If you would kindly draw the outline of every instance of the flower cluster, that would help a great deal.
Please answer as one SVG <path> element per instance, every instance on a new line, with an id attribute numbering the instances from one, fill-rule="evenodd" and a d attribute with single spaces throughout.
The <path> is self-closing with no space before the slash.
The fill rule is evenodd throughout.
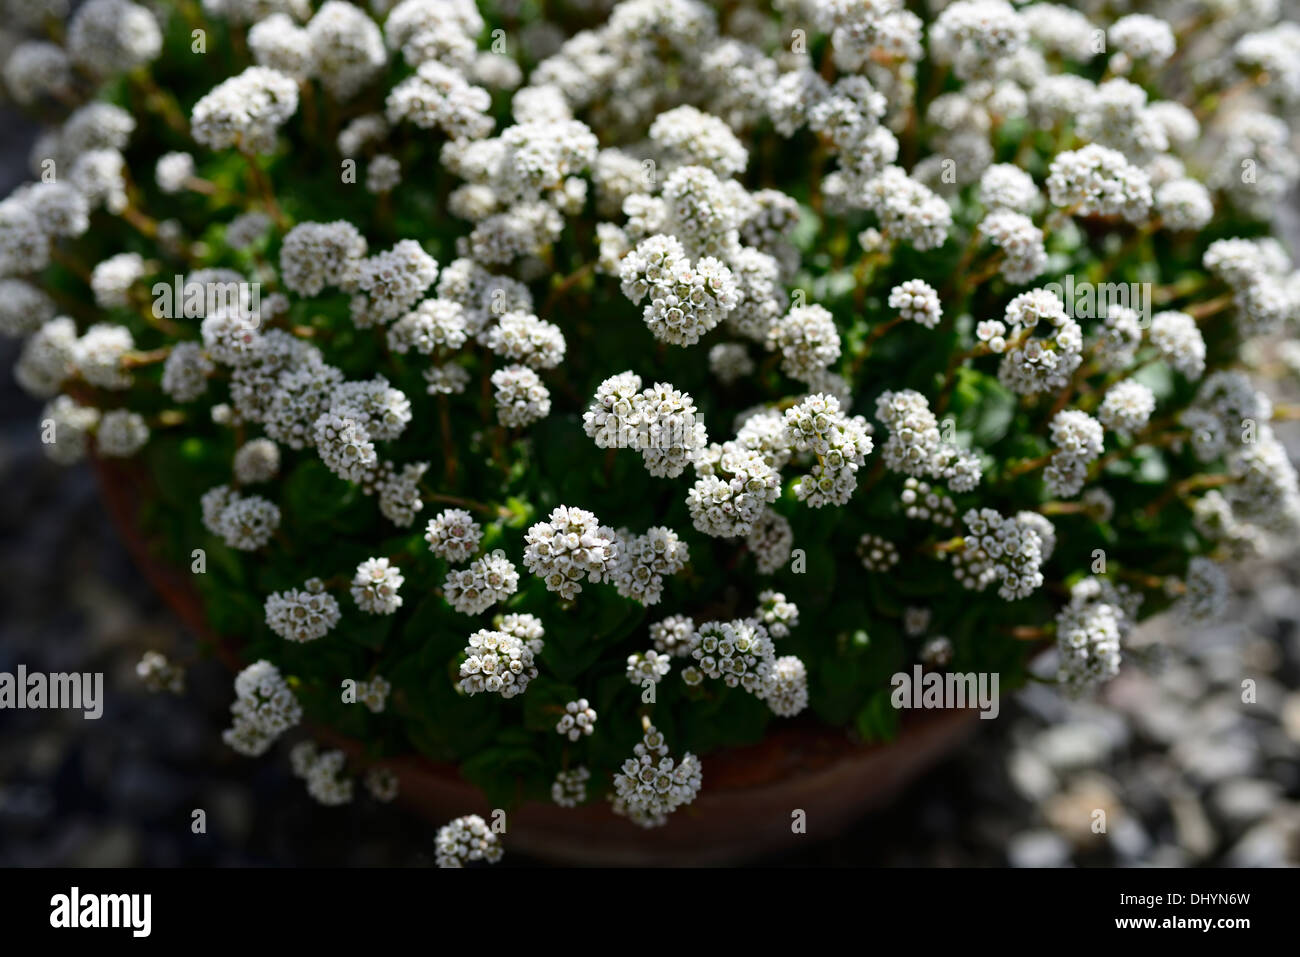
<path id="1" fill-rule="evenodd" d="M 0 334 L 16 339 L 15 382 L 39 401 L 41 447 L 61 464 L 91 458 L 109 486 L 131 485 L 150 547 L 193 574 L 214 628 L 242 641 L 230 746 L 257 755 L 293 724 L 337 720 L 322 689 L 354 688 L 347 726 L 381 760 L 353 771 L 379 801 L 397 793 L 386 750 L 410 740 L 490 793 L 546 797 L 567 808 L 603 798 L 640 826 L 658 825 L 700 790 L 700 759 L 673 760 L 652 721 L 687 743 L 734 744 L 809 708 L 883 739 L 894 731 L 861 648 L 911 664 L 1024 674 L 1032 654 L 1055 643 L 1058 684 L 1079 693 L 1115 675 L 1140 612 L 1201 620 L 1224 609 L 1228 560 L 1275 552 L 1300 532 L 1300 490 L 1263 376 L 1300 369 L 1300 274 L 1268 223 L 1300 176 L 1294 130 L 1300 98 L 1297 33 L 1270 4 L 1205 3 L 1173 26 L 1155 10 L 981 0 L 911 5 L 895 0 L 797 0 L 716 8 L 699 0 L 478 4 L 465 0 L 204 0 L 208 56 L 193 56 L 188 28 L 198 5 L 170 0 L 13 3 L 0 75 L 11 101 L 45 125 L 29 154 L 30 179 L 0 201 Z M 337 805 L 354 794 L 341 753 L 306 745 L 292 759 L 315 799 Z M 440 865 L 499 858 L 497 826 L 470 815 L 438 833 Z M 138 670 L 148 687 L 179 688 L 180 669 L 148 655 Z"/>

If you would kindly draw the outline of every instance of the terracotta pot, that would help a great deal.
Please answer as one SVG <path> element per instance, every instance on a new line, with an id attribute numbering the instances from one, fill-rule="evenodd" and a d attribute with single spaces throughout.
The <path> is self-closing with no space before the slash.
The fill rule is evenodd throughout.
<path id="1" fill-rule="evenodd" d="M 588 865 L 717 865 L 802 846 L 801 842 L 832 837 L 869 811 L 886 805 L 911 781 L 955 748 L 975 729 L 976 711 L 906 712 L 899 737 L 887 746 L 855 743 L 846 732 L 803 719 L 783 723 L 760 744 L 705 755 L 703 789 L 693 804 L 676 812 L 665 827 L 645 831 L 613 813 L 601 801 L 574 810 L 529 801 L 508 813 L 507 840 L 511 850 L 559 862 Z M 142 489 L 150 487 L 149 477 L 135 464 L 96 459 L 95 466 L 108 512 L 143 575 L 191 630 L 210 641 L 224 663 L 234 671 L 243 666 L 235 644 L 211 633 L 200 597 L 185 574 L 158 558 L 140 531 L 137 514 Z M 460 777 L 456 767 L 413 755 L 380 762 L 399 774 L 401 801 L 438 825 L 467 812 L 490 817 L 492 809 L 480 791 Z M 313 733 L 359 759 L 361 745 L 326 729 L 312 728 Z M 805 811 L 807 835 L 796 835 L 792 829 L 794 811 Z"/>

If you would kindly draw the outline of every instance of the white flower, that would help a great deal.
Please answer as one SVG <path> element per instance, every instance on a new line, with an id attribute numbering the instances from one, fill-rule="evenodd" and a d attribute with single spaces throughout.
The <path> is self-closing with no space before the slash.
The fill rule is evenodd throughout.
<path id="1" fill-rule="evenodd" d="M 890 292 L 888 300 L 889 307 L 898 311 L 903 319 L 914 322 L 928 329 L 934 329 L 942 319 L 942 307 L 937 291 L 922 279 L 912 279 L 894 287 Z"/>
<path id="2" fill-rule="evenodd" d="M 490 830 L 484 820 L 477 815 L 468 815 L 456 819 L 439 829 L 435 841 L 437 866 L 441 868 L 460 868 L 471 862 L 483 861 L 496 864 L 504 854 L 498 836 Z"/>
<path id="3" fill-rule="evenodd" d="M 473 561 L 465 570 L 450 570 L 443 586 L 445 597 L 455 610 L 465 614 L 477 615 L 498 602 L 505 600 L 518 589 L 519 575 L 515 567 L 503 553 L 496 552 Z"/>
<path id="4" fill-rule="evenodd" d="M 124 409 L 114 409 L 103 414 L 95 431 L 97 449 L 101 455 L 109 457 L 131 457 L 148 442 L 150 431 L 143 417 L 137 413 Z"/>
<path id="5" fill-rule="evenodd" d="M 196 103 L 191 114 L 191 132 L 196 142 L 215 150 L 236 147 L 248 153 L 273 153 L 277 131 L 298 109 L 298 85 L 292 78 L 275 70 L 254 66 L 223 82 Z"/>
<path id="6" fill-rule="evenodd" d="M 472 557 L 478 549 L 482 536 L 482 529 L 469 512 L 462 509 L 446 509 L 428 522 L 424 538 L 429 544 L 430 551 L 452 563 L 459 563 Z"/>
<path id="7" fill-rule="evenodd" d="M 552 511 L 547 521 L 536 523 L 528 529 L 525 539 L 524 564 L 529 571 L 543 580 L 548 590 L 559 593 L 565 600 L 573 600 L 582 589 L 580 583 L 584 578 L 594 583 L 612 579 L 618 566 L 620 551 L 617 537 L 613 530 L 601 525 L 595 515 L 586 510 L 561 505 Z"/>
<path id="8" fill-rule="evenodd" d="M 596 711 L 590 707 L 586 698 L 568 702 L 565 706 L 565 712 L 556 726 L 556 732 L 572 741 L 577 741 L 584 735 L 590 736 L 593 732 L 597 717 Z"/>
<path id="9" fill-rule="evenodd" d="M 510 698 L 523 693 L 531 679 L 536 677 L 538 672 L 534 664 L 534 655 L 528 643 L 513 635 L 500 631 L 481 629 L 471 635 L 464 650 L 465 660 L 460 667 L 459 689 L 469 695 L 485 692 L 499 694 L 504 698 Z"/>
<path id="10" fill-rule="evenodd" d="M 318 639 L 329 633 L 341 618 L 337 601 L 325 591 L 320 579 L 311 579 L 301 589 L 291 589 L 271 594 L 265 601 L 265 616 L 268 627 L 287 640 L 297 642 L 306 642 Z"/>
<path id="11" fill-rule="evenodd" d="M 351 593 L 359 608 L 372 614 L 392 614 L 404 603 L 399 591 L 405 579 L 399 569 L 386 558 L 370 558 L 359 564 L 352 580 Z"/>
<path id="12" fill-rule="evenodd" d="M 701 787 L 702 777 L 700 761 L 687 751 L 680 762 L 673 761 L 662 735 L 653 725 L 649 725 L 641 741 L 636 746 L 632 757 L 624 762 L 614 777 L 614 812 L 630 817 L 636 823 L 647 828 L 665 825 L 668 815 L 680 807 L 693 802 Z"/>

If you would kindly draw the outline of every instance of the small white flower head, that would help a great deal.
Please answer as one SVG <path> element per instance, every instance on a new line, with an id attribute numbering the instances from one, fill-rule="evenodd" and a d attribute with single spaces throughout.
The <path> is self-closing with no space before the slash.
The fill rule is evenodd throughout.
<path id="1" fill-rule="evenodd" d="M 272 441 L 263 437 L 246 442 L 236 453 L 233 466 L 236 479 L 240 484 L 253 484 L 270 481 L 280 472 L 280 448 Z"/>
<path id="2" fill-rule="evenodd" d="M 626 666 L 626 676 L 629 682 L 638 687 L 657 684 L 670 672 L 672 657 L 652 649 L 645 652 L 639 652 L 628 656 Z"/>
<path id="3" fill-rule="evenodd" d="M 903 319 L 916 323 L 928 329 L 934 329 L 942 319 L 942 307 L 937 291 L 922 279 L 911 279 L 895 287 L 891 290 L 888 300 L 889 307 L 896 310 Z"/>
<path id="4" fill-rule="evenodd" d="M 951 497 L 942 493 L 941 489 L 914 477 L 908 477 L 904 482 L 899 498 L 905 516 L 910 519 L 931 522 L 942 527 L 950 527 L 955 523 L 956 506 Z"/>
<path id="5" fill-rule="evenodd" d="M 1155 409 L 1156 400 L 1150 388 L 1133 380 L 1125 380 L 1116 384 L 1109 389 L 1097 411 L 1097 418 L 1105 428 L 1123 437 L 1130 437 L 1145 427 Z"/>
<path id="6" fill-rule="evenodd" d="M 1206 344 L 1194 318 L 1184 312 L 1174 311 L 1157 312 L 1152 318 L 1148 335 L 1151 343 L 1159 352 L 1161 358 L 1175 370 L 1191 380 L 1197 379 L 1203 374 L 1205 366 Z"/>
<path id="7" fill-rule="evenodd" d="M 175 694 L 181 694 L 184 689 L 184 668 L 172 663 L 162 653 L 150 650 L 145 652 L 136 666 L 135 673 L 147 690 L 157 693 L 165 691 Z"/>
<path id="8" fill-rule="evenodd" d="M 224 540 L 228 546 L 245 551 L 257 550 L 267 544 L 279 526 L 281 517 L 278 507 L 260 496 L 242 496 L 223 485 L 204 494 L 202 502 L 205 525 Z"/>
<path id="9" fill-rule="evenodd" d="M 21 105 L 30 106 L 46 96 L 67 98 L 72 94 L 73 76 L 68 56 L 58 44 L 40 41 L 24 41 L 12 48 L 3 70 L 4 81 L 14 101 Z"/>
<path id="10" fill-rule="evenodd" d="M 422 129 L 438 129 L 454 140 L 466 139 L 477 140 L 486 136 L 492 131 L 493 121 L 487 113 L 491 106 L 491 95 L 483 88 L 470 84 L 460 72 L 434 59 L 421 64 L 415 74 L 398 83 L 387 95 L 385 108 L 387 121 L 394 125 L 407 120 Z"/>
<path id="11" fill-rule="evenodd" d="M 964 587 L 981 591 L 996 581 L 1000 583 L 998 595 L 1006 601 L 1026 597 L 1042 585 L 1042 540 L 1032 526 L 1016 517 L 1005 518 L 991 508 L 968 510 L 963 517 L 969 533 L 964 537 L 964 549 L 953 554 L 955 575 Z"/>
<path id="12" fill-rule="evenodd" d="M 739 303 L 738 290 L 732 271 L 716 259 L 708 255 L 692 265 L 679 239 L 668 235 L 656 235 L 643 240 L 623 258 L 619 269 L 623 293 L 635 304 L 647 300 L 642 317 L 655 337 L 669 343 L 684 346 L 694 344 Z"/>
<path id="13" fill-rule="evenodd" d="M 78 405 L 70 396 L 62 395 L 57 397 L 41 411 L 41 419 L 51 421 L 54 426 L 54 441 L 41 444 L 50 460 L 62 465 L 71 465 L 85 458 L 90 435 L 99 421 L 99 410 L 90 406 Z"/>
<path id="14" fill-rule="evenodd" d="M 1046 183 L 1052 204 L 1058 207 L 1070 209 L 1083 216 L 1121 216 L 1134 224 L 1145 220 L 1153 201 L 1149 179 L 1143 170 L 1130 164 L 1121 152 L 1093 143 L 1079 150 L 1059 153 L 1052 161 Z"/>
<path id="15" fill-rule="evenodd" d="M 793 602 L 788 601 L 783 593 L 769 589 L 761 592 L 758 596 L 759 606 L 755 612 L 755 617 L 762 621 L 772 638 L 783 638 L 789 635 L 790 631 L 799 625 L 799 610 Z"/>
<path id="16" fill-rule="evenodd" d="M 707 432 L 691 397 L 667 383 L 658 383 L 638 393 L 642 380 L 630 371 L 605 380 L 598 389 L 591 405 L 584 415 L 584 430 L 602 448 L 632 448 L 640 451 L 647 469 L 654 476 L 675 477 L 694 462 L 699 452 L 707 443 Z"/>
<path id="17" fill-rule="evenodd" d="M 498 323 L 488 331 L 485 344 L 496 354 L 512 361 L 522 363 L 534 369 L 549 369 L 558 366 L 564 359 L 566 348 L 565 339 L 558 326 L 525 312 L 516 311 L 503 314 Z"/>
<path id="18" fill-rule="evenodd" d="M 91 326 L 75 344 L 72 359 L 79 374 L 91 384 L 105 389 L 120 390 L 130 388 L 132 381 L 131 374 L 122 367 L 121 358 L 135 347 L 132 336 L 127 327 L 106 323 L 98 323 Z"/>
<path id="19" fill-rule="evenodd" d="M 373 713 L 381 713 L 385 710 L 388 696 L 391 691 L 391 684 L 381 675 L 376 675 L 369 679 L 357 683 L 357 700 L 362 703 Z"/>
<path id="20" fill-rule="evenodd" d="M 945 636 L 934 636 L 926 640 L 919 652 L 919 656 L 923 664 L 931 668 L 943 668 L 952 662 L 954 650 L 950 639 Z"/>
<path id="21" fill-rule="evenodd" d="M 756 693 L 759 698 L 766 702 L 773 712 L 780 717 L 792 717 L 803 711 L 809 703 L 807 670 L 802 660 L 795 656 L 782 656 L 774 660 L 764 676 L 763 683 Z"/>
<path id="22" fill-rule="evenodd" d="M 390 803 L 398 796 L 400 784 L 397 774 L 389 768 L 377 766 L 368 769 L 363 778 L 366 789 L 376 800 L 385 803 Z"/>
<path id="23" fill-rule="evenodd" d="M 67 316 L 57 316 L 43 325 L 24 342 L 13 372 L 13 377 L 26 393 L 42 399 L 53 398 L 75 370 L 73 363 L 77 349 L 77 324 Z"/>
<path id="24" fill-rule="evenodd" d="M 176 194 L 187 188 L 188 183 L 196 175 L 194 158 L 190 153 L 173 151 L 163 154 L 158 160 L 155 166 L 155 180 L 160 191 L 166 194 Z"/>
<path id="25" fill-rule="evenodd" d="M 325 0 L 305 28 L 310 42 L 316 75 L 333 96 L 341 100 L 350 100 L 387 66 L 387 55 L 381 31 L 367 12 L 343 0 Z"/>
<path id="26" fill-rule="evenodd" d="M 391 462 L 384 462 L 380 469 L 374 487 L 381 514 L 399 528 L 407 528 L 412 525 L 417 514 L 423 510 L 424 503 L 420 488 L 424 473 L 428 470 L 429 464 L 424 462 L 407 463 L 398 471 Z"/>
<path id="27" fill-rule="evenodd" d="M 629 818 L 640 826 L 648 828 L 665 825 L 669 814 L 678 808 L 693 802 L 703 784 L 700 761 L 691 752 L 686 752 L 679 763 L 670 756 L 662 734 L 651 724 L 634 750 L 633 756 L 624 762 L 614 777 L 614 811 Z"/>
<path id="28" fill-rule="evenodd" d="M 695 462 L 698 478 L 687 494 L 687 503 L 694 527 L 704 534 L 722 538 L 731 538 L 748 535 L 767 507 L 775 501 L 780 492 L 780 475 L 758 453 L 732 442 L 712 445 L 699 454 Z"/>
<path id="29" fill-rule="evenodd" d="M 591 708 L 587 699 L 583 698 L 568 702 L 565 706 L 564 713 L 556 727 L 556 732 L 572 741 L 577 741 L 584 735 L 589 736 L 593 733 L 597 717 L 596 711 Z"/>
<path id="30" fill-rule="evenodd" d="M 504 554 L 499 551 L 476 560 L 463 570 L 450 570 L 443 586 L 445 597 L 455 610 L 465 614 L 474 615 L 479 614 L 498 602 L 503 601 L 518 590 L 519 572 Z"/>
<path id="31" fill-rule="evenodd" d="M 759 574 L 769 575 L 775 573 L 789 561 L 794 541 L 792 529 L 788 519 L 768 507 L 754 523 L 746 537 L 746 544 L 754 557 Z"/>
<path id="32" fill-rule="evenodd" d="M 400 570 L 386 558 L 370 558 L 359 564 L 352 580 L 351 593 L 359 608 L 371 614 L 392 614 L 404 603 L 399 591 L 405 579 Z"/>
<path id="33" fill-rule="evenodd" d="M 368 192 L 376 195 L 389 193 L 401 183 L 401 165 L 397 159 L 387 154 L 380 154 L 372 158 L 367 166 L 365 186 Z"/>
<path id="34" fill-rule="evenodd" d="M 68 25 L 67 40 L 68 55 L 75 64 L 100 77 L 116 73 L 124 73 L 154 60 L 162 50 L 162 33 L 154 14 L 144 6 L 124 0 L 89 0 L 78 8 Z"/>
<path id="35" fill-rule="evenodd" d="M 426 393 L 436 395 L 450 395 L 463 393 L 470 380 L 470 376 L 467 370 L 463 367 L 454 363 L 449 363 L 431 367 L 423 371 L 422 376 L 426 383 Z"/>
<path id="36" fill-rule="evenodd" d="M 877 399 L 876 415 L 890 433 L 882 452 L 886 465 L 890 470 L 916 476 L 929 474 L 933 460 L 942 443 L 937 420 L 924 396 L 913 390 L 887 391 Z"/>
<path id="37" fill-rule="evenodd" d="M 232 727 L 223 733 L 223 740 L 233 749 L 246 756 L 257 756 L 266 752 L 278 736 L 299 723 L 302 716 L 302 708 L 278 669 L 267 660 L 259 660 L 236 675 L 234 686 L 236 698 L 231 707 Z"/>
<path id="38" fill-rule="evenodd" d="M 136 454 L 148 442 L 150 431 L 143 417 L 137 413 L 124 409 L 114 409 L 103 414 L 95 431 L 96 447 L 100 454 L 107 457 L 127 458 Z"/>
<path id="39" fill-rule="evenodd" d="M 482 536 L 482 529 L 469 512 L 462 509 L 446 509 L 429 521 L 424 536 L 431 552 L 454 564 L 468 560 L 477 552 Z"/>
<path id="40" fill-rule="evenodd" d="M 471 635 L 463 652 L 466 660 L 460 665 L 458 689 L 468 695 L 487 693 L 499 694 L 505 699 L 524 693 L 530 680 L 538 675 L 534 662 L 534 654 L 528 643 L 513 635 L 500 631 L 481 629 Z"/>
<path id="41" fill-rule="evenodd" d="M 857 551 L 864 568 L 871 572 L 887 572 L 899 563 L 900 557 L 896 545 L 880 536 L 870 533 L 861 535 L 857 547 Z"/>
<path id="42" fill-rule="evenodd" d="M 694 621 L 686 615 L 674 615 L 652 624 L 649 629 L 656 651 L 672 657 L 683 657 L 689 655 L 691 642 L 695 629 Z"/>
<path id="43" fill-rule="evenodd" d="M 1032 177 L 1014 164 L 995 164 L 988 167 L 981 176 L 979 187 L 980 202 L 989 211 L 1001 208 L 1024 214 L 1032 214 L 1041 204 L 1041 195 Z"/>
<path id="44" fill-rule="evenodd" d="M 815 509 L 830 504 L 846 505 L 857 485 L 857 472 L 874 446 L 870 434 L 871 426 L 860 416 L 850 418 L 840 413 L 840 401 L 832 395 L 813 393 L 784 414 L 787 441 L 794 449 L 818 457 L 810 473 L 799 478 L 795 490 L 799 499 Z"/>
<path id="45" fill-rule="evenodd" d="M 1202 258 L 1202 265 L 1214 275 L 1235 289 L 1241 288 L 1264 276 L 1285 271 L 1289 266 L 1289 260 L 1283 251 L 1279 257 L 1273 253 L 1270 245 L 1253 240 L 1238 238 L 1215 240 L 1209 245 Z"/>
<path id="46" fill-rule="evenodd" d="M 435 841 L 437 866 L 441 868 L 461 868 L 472 862 L 496 863 L 503 857 L 503 850 L 497 835 L 489 829 L 486 822 L 479 815 L 468 815 L 456 819 L 439 829 Z"/>
<path id="47" fill-rule="evenodd" d="M 1102 368 L 1112 371 L 1126 370 L 1133 363 L 1142 340 L 1143 332 L 1140 315 L 1134 310 L 1126 307 L 1111 305 L 1102 325 L 1097 332 L 1095 347 L 1097 360 Z"/>
<path id="48" fill-rule="evenodd" d="M 1043 233 L 1027 216 L 1009 209 L 999 208 L 990 212 L 980 224 L 980 231 L 992 245 L 1000 249 L 1005 254 L 998 269 L 1009 284 L 1020 285 L 1030 282 L 1045 270 L 1047 262 Z"/>
<path id="49" fill-rule="evenodd" d="M 346 481 L 362 482 L 373 476 L 379 464 L 378 455 L 368 429 L 354 417 L 331 410 L 321 415 L 314 423 L 314 443 L 322 461 L 334 473 Z"/>
<path id="50" fill-rule="evenodd" d="M 1174 611 L 1183 621 L 1193 624 L 1203 624 L 1220 619 L 1228 605 L 1230 589 L 1223 567 L 1216 562 L 1198 555 L 1188 563 L 1186 577 L 1183 582 L 1184 594 L 1174 604 Z"/>
<path id="51" fill-rule="evenodd" d="M 1165 153 L 1169 145 L 1164 126 L 1156 115 L 1149 112 L 1146 89 L 1121 77 L 1103 81 L 1082 103 L 1075 120 L 1077 134 L 1092 146 L 1116 150 L 1137 166 L 1149 163 Z"/>
<path id="52" fill-rule="evenodd" d="M 300 81 L 309 79 L 315 71 L 316 66 L 310 37 L 305 29 L 298 26 L 286 12 L 275 12 L 256 22 L 249 28 L 247 36 L 248 46 L 257 65 L 276 70 Z"/>
<path id="53" fill-rule="evenodd" d="M 931 610 L 925 607 L 909 606 L 904 609 L 903 622 L 904 632 L 911 637 L 918 637 L 924 634 L 929 628 L 932 616 Z"/>
<path id="54" fill-rule="evenodd" d="M 930 28 L 929 33 L 933 53 L 944 62 L 950 62 L 959 78 L 969 80 L 990 76 L 1001 61 L 1015 53 L 1028 39 L 1028 26 L 1017 11 L 1005 0 L 957 0 L 943 9 Z"/>
<path id="55" fill-rule="evenodd" d="M 1082 361 L 1083 340 L 1081 328 L 1076 321 L 1068 317 L 1060 297 L 1047 289 L 1037 289 L 1017 296 L 1007 306 L 1005 318 L 1009 327 L 1008 340 L 1017 343 L 1014 347 L 1008 344 L 998 373 L 1000 382 L 1019 394 L 1029 395 L 1062 390 Z"/>
<path id="56" fill-rule="evenodd" d="M 265 236 L 272 224 L 271 218 L 264 213 L 256 211 L 239 214 L 226 225 L 225 238 L 227 245 L 236 250 L 243 250 L 251 248 Z"/>
<path id="57" fill-rule="evenodd" d="M 86 196 L 71 184 L 60 182 L 42 183 L 21 187 L 22 200 L 35 216 L 43 231 L 51 237 L 79 237 L 88 230 L 90 206 Z"/>
<path id="58" fill-rule="evenodd" d="M 496 629 L 524 641 L 534 655 L 540 654 L 544 647 L 544 627 L 540 619 L 530 613 L 513 613 L 497 617 L 496 622 Z"/>
<path id="59" fill-rule="evenodd" d="M 301 643 L 316 640 L 328 634 L 340 621 L 340 611 L 337 601 L 325 591 L 320 579 L 311 579 L 300 589 L 293 589 L 268 595 L 264 607 L 266 623 L 270 629 L 286 640 Z"/>
<path id="60" fill-rule="evenodd" d="M 255 65 L 224 81 L 196 103 L 191 113 L 191 133 L 196 142 L 215 151 L 234 147 L 250 154 L 273 153 L 278 130 L 298 109 L 298 85 L 293 78 L 277 71 Z"/>
<path id="61" fill-rule="evenodd" d="M 1154 198 L 1155 209 L 1165 228 L 1175 232 L 1196 232 L 1205 227 L 1213 217 L 1214 207 L 1209 191 L 1198 181 L 1188 178 L 1177 178 L 1165 182 L 1155 191 Z"/>
<path id="62" fill-rule="evenodd" d="M 782 354 L 781 368 L 788 376 L 806 381 L 815 374 L 838 360 L 840 356 L 841 340 L 832 314 L 823 307 L 815 304 L 793 307 L 786 316 L 773 323 L 768 332 L 766 345 L 768 349 Z"/>
<path id="63" fill-rule="evenodd" d="M 524 564 L 529 571 L 544 581 L 548 590 L 559 594 L 566 600 L 573 600 L 582 589 L 580 583 L 584 578 L 594 583 L 613 579 L 619 564 L 620 552 L 618 539 L 612 529 L 601 525 L 594 514 L 581 508 L 559 506 L 550 513 L 547 521 L 536 523 L 528 529 L 525 539 Z"/>
<path id="64" fill-rule="evenodd" d="M 1160 67 L 1174 54 L 1176 45 L 1174 33 L 1168 22 L 1153 16 L 1135 13 L 1121 17 L 1110 26 L 1107 37 L 1109 44 L 1129 61 L 1141 61 L 1152 67 Z M 1116 58 L 1112 57 L 1112 65 Z"/>
<path id="65" fill-rule="evenodd" d="M 55 307 L 54 303 L 45 292 L 25 280 L 0 277 L 0 335 L 18 337 L 29 335 L 37 330 L 54 317 Z"/>
<path id="66" fill-rule="evenodd" d="M 748 162 L 748 152 L 725 122 L 687 105 L 660 113 L 649 128 L 649 138 L 674 164 L 702 166 L 721 177 L 735 176 L 744 172 Z"/>
<path id="67" fill-rule="evenodd" d="M 551 790 L 552 799 L 558 806 L 567 808 L 576 807 L 586 802 L 587 798 L 587 783 L 590 778 L 590 773 L 585 766 L 579 766 L 571 769 L 558 772 Z"/>
<path id="68" fill-rule="evenodd" d="M 880 218 L 882 231 L 920 251 L 935 249 L 943 245 L 951 225 L 952 212 L 947 202 L 923 185 L 910 177 L 899 167 L 889 165 L 865 185 L 860 201 Z"/>
<path id="69" fill-rule="evenodd" d="M 491 383 L 495 389 L 494 398 L 498 421 L 507 428 L 523 428 L 546 417 L 550 413 L 551 404 L 549 392 L 534 371 L 522 365 L 511 365 L 491 373 Z"/>
<path id="70" fill-rule="evenodd" d="M 1100 455 L 1104 446 L 1104 432 L 1101 422 L 1084 412 L 1077 410 L 1063 410 L 1054 417 L 1049 428 L 1055 450 L 1043 476 L 1048 493 L 1061 498 L 1073 497 L 1081 491 L 1086 478 L 1088 465 Z"/>
<path id="71" fill-rule="evenodd" d="M 612 579 L 620 595 L 638 601 L 647 606 L 657 604 L 662 594 L 663 579 L 680 571 L 689 559 L 689 548 L 672 529 L 660 526 L 650 528 L 644 535 L 632 536 L 624 530 L 618 534 L 618 554 Z"/>
<path id="72" fill-rule="evenodd" d="M 438 264 L 416 240 L 406 239 L 398 242 L 390 249 L 361 260 L 355 266 L 355 286 L 359 292 L 352 301 L 352 320 L 360 329 L 391 321 L 409 310 L 419 302 L 428 288 L 437 278 Z"/>
<path id="73" fill-rule="evenodd" d="M 29 204 L 13 197 L 0 201 L 0 276 L 11 276 L 38 272 L 48 266 L 50 253 L 50 238 Z"/>
<path id="74" fill-rule="evenodd" d="M 695 660 L 695 665 L 705 677 L 723 680 L 728 687 L 740 686 L 753 694 L 761 688 L 763 680 L 775 657 L 775 648 L 765 626 L 755 618 L 726 621 L 712 621 L 701 624 L 692 639 L 691 655 Z"/>
<path id="75" fill-rule="evenodd" d="M 1057 651 L 1060 657 L 1058 680 L 1070 694 L 1080 695 L 1094 689 L 1118 674 L 1121 661 L 1121 623 L 1124 613 L 1114 605 L 1104 602 L 1077 604 L 1073 601 L 1056 616 Z"/>
<path id="76" fill-rule="evenodd" d="M 279 261 L 281 279 L 289 290 L 303 297 L 317 297 L 328 285 L 347 290 L 354 288 L 359 265 L 367 253 L 367 243 L 356 227 L 345 221 L 339 220 L 328 223 L 307 222 L 298 224 L 286 234 L 281 247 Z"/>
<path id="77" fill-rule="evenodd" d="M 708 357 L 710 370 L 723 385 L 730 385 L 752 374 L 756 368 L 745 347 L 742 343 L 729 342 L 716 344 L 710 348 Z"/>

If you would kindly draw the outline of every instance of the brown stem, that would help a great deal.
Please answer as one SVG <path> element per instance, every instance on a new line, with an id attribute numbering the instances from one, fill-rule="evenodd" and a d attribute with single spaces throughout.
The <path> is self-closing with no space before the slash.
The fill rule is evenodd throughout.
<path id="1" fill-rule="evenodd" d="M 449 487 L 453 487 L 457 472 L 457 460 L 450 419 L 449 401 L 447 395 L 443 394 L 438 396 L 440 427 L 444 459 L 444 477 Z"/>

